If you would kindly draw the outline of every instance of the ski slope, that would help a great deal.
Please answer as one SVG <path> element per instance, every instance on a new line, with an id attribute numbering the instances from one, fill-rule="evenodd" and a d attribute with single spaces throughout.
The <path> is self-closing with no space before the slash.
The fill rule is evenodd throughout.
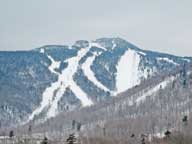
<path id="1" fill-rule="evenodd" d="M 91 81 L 98 87 L 105 91 L 109 91 L 108 88 L 98 81 L 96 77 L 95 76 L 95 75 L 91 69 L 91 65 L 92 65 L 95 59 L 98 55 L 97 53 L 93 53 L 93 56 L 87 58 L 87 60 L 83 63 L 82 68 L 82 69 L 84 73 L 90 81 Z"/>
<path id="2" fill-rule="evenodd" d="M 67 87 L 70 87 L 71 89 L 80 101 L 81 101 L 83 107 L 84 106 L 89 106 L 93 104 L 93 103 L 87 96 L 76 84 L 73 79 L 73 76 L 77 70 L 80 59 L 85 56 L 88 51 L 90 50 L 91 46 L 88 46 L 90 47 L 80 49 L 78 52 L 77 56 L 71 58 L 65 61 L 66 62 L 68 63 L 68 67 L 63 70 L 61 74 L 55 71 L 55 69 L 59 67 L 60 63 L 60 62 L 55 61 L 50 55 L 47 55 L 51 62 L 51 64 L 48 68 L 51 72 L 56 74 L 58 75 L 58 79 L 56 82 L 52 83 L 50 87 L 46 88 L 42 95 L 42 100 L 39 107 L 35 109 L 31 115 L 29 117 L 29 121 L 34 119 L 35 115 L 37 115 L 41 113 L 45 108 L 48 108 L 47 117 L 47 118 L 54 117 L 58 112 L 57 110 L 59 101 L 62 97 Z"/>
<path id="3" fill-rule="evenodd" d="M 134 50 L 128 49 L 125 53 L 120 59 L 120 60 L 117 65 L 117 72 L 116 81 L 117 93 L 123 92 L 124 91 L 140 83 L 139 76 L 139 71 L 140 55 L 137 54 Z"/>

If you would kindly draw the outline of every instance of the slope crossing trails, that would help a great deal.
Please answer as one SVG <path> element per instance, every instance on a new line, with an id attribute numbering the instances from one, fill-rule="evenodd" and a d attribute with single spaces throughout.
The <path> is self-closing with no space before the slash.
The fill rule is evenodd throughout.
<path id="1" fill-rule="evenodd" d="M 149 90 L 140 97 L 136 99 L 136 103 L 138 106 L 141 102 L 146 101 L 144 100 L 148 97 L 146 96 L 150 96 L 154 94 L 160 90 L 161 89 L 165 89 L 165 88 L 169 83 L 173 82 L 175 78 L 172 76 L 163 81 L 158 84 Z"/>
<path id="2" fill-rule="evenodd" d="M 55 98 L 54 99 L 51 104 L 51 106 L 48 112 L 47 117 L 52 117 L 56 115 L 57 111 L 58 103 L 61 98 L 63 95 L 67 87 L 71 87 L 70 88 L 81 102 L 83 106 L 88 106 L 93 104 L 91 100 L 87 97 L 86 93 L 83 92 L 76 84 L 73 79 L 73 76 L 77 70 L 79 65 L 78 65 L 81 58 L 85 56 L 88 51 L 89 51 L 90 47 L 86 48 L 82 48 L 81 51 L 80 49 L 76 57 L 73 57 L 67 60 L 68 66 L 67 68 L 63 70 L 61 76 L 60 74 L 58 80 L 60 83 L 60 87 L 57 93 Z"/>
<path id="3" fill-rule="evenodd" d="M 53 117 L 58 113 L 57 110 L 59 100 L 60 100 L 64 93 L 67 87 L 71 87 L 69 88 L 74 92 L 77 97 L 81 102 L 83 106 L 89 106 L 93 104 L 93 103 L 87 96 L 76 84 L 73 79 L 73 75 L 74 75 L 78 68 L 78 64 L 81 58 L 85 56 L 88 51 L 90 50 L 91 46 L 88 46 L 90 47 L 80 49 L 78 52 L 77 56 L 71 58 L 65 61 L 66 62 L 68 63 L 68 67 L 63 70 L 61 74 L 57 73 L 54 69 L 58 67 L 58 62 L 54 61 L 54 59 L 50 56 L 47 57 L 51 60 L 52 64 L 48 67 L 50 71 L 57 74 L 58 75 L 58 79 L 56 82 L 52 83 L 50 87 L 46 88 L 42 96 L 42 100 L 39 107 L 33 111 L 33 112 L 29 117 L 29 121 L 34 119 L 35 115 L 37 115 L 41 113 L 45 108 L 49 108 L 47 114 L 47 118 Z M 56 95 L 55 93 L 56 91 Z"/>

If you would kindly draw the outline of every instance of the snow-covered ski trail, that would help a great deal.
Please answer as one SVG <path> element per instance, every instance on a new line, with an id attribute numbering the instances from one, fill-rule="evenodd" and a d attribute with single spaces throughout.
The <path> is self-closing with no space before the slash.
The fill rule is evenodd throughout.
<path id="1" fill-rule="evenodd" d="M 89 47 L 80 49 L 78 52 L 77 56 L 70 58 L 64 62 L 66 62 L 68 63 L 68 67 L 63 70 L 61 74 L 55 71 L 55 69 L 59 67 L 60 64 L 61 63 L 56 61 L 49 55 L 46 56 L 51 60 L 51 64 L 48 68 L 51 72 L 56 74 L 58 75 L 58 79 L 56 82 L 52 83 L 50 87 L 46 88 L 42 95 L 42 100 L 39 107 L 35 109 L 29 117 L 29 121 L 34 119 L 35 115 L 37 115 L 41 113 L 45 108 L 48 108 L 47 117 L 45 118 L 49 118 L 52 117 L 56 115 L 58 111 L 57 110 L 59 100 L 60 100 L 64 93 L 67 87 L 70 87 L 71 89 L 77 97 L 81 102 L 83 106 L 89 106 L 93 104 L 93 103 L 87 96 L 76 84 L 73 79 L 73 76 L 77 70 L 79 65 L 78 64 L 81 58 L 85 56 L 88 51 L 90 50 L 91 46 L 91 44 Z M 56 95 L 55 93 L 56 91 Z"/>

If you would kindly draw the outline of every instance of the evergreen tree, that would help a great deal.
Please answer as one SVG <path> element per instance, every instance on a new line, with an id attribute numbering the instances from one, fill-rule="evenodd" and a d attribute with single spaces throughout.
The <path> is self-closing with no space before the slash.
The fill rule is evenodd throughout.
<path id="1" fill-rule="evenodd" d="M 12 138 L 14 137 L 14 131 L 12 129 L 9 133 L 9 137 Z"/>
<path id="2" fill-rule="evenodd" d="M 44 137 L 43 142 L 42 140 L 41 144 L 48 144 L 48 138 L 46 137 Z"/>
<path id="3" fill-rule="evenodd" d="M 134 133 L 129 137 L 134 138 L 135 136 L 135 134 Z"/>
<path id="4" fill-rule="evenodd" d="M 186 116 L 184 116 L 182 120 L 183 124 L 186 126 L 188 122 L 188 117 Z"/>
<path id="5" fill-rule="evenodd" d="M 142 134 L 141 137 L 141 144 L 146 144 L 145 139 L 146 135 Z"/>
<path id="6" fill-rule="evenodd" d="M 171 133 L 168 129 L 164 134 L 167 138 L 170 137 Z"/>
<path id="7" fill-rule="evenodd" d="M 141 144 L 145 144 L 145 138 L 143 137 L 141 141 Z"/>
<path id="8" fill-rule="evenodd" d="M 67 140 L 67 144 L 75 144 L 76 143 L 76 139 L 75 134 L 70 134 L 68 139 Z"/>

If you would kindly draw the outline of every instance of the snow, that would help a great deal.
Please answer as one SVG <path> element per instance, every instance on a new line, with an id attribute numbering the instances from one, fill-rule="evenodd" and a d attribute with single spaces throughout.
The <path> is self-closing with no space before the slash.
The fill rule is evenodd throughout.
<path id="1" fill-rule="evenodd" d="M 9 139 L 11 138 L 8 136 L 0 136 L 0 140 L 4 140 Z"/>
<path id="2" fill-rule="evenodd" d="M 161 88 L 159 87 L 165 88 L 167 84 L 167 81 L 163 81 L 163 82 L 159 84 L 144 94 L 140 97 L 136 99 L 136 103 L 140 103 L 140 102 L 145 100 L 147 96 L 149 96 L 153 94 L 159 90 Z"/>
<path id="3" fill-rule="evenodd" d="M 68 62 L 68 67 L 63 70 L 61 74 L 56 72 L 55 69 L 56 68 L 59 66 L 60 62 L 55 61 L 51 56 L 47 55 L 50 60 L 51 60 L 51 64 L 48 68 L 50 71 L 58 75 L 58 79 L 56 82 L 52 83 L 50 87 L 46 88 L 42 96 L 42 100 L 39 107 L 33 111 L 33 112 L 29 117 L 29 121 L 33 119 L 35 115 L 37 115 L 41 113 L 45 108 L 48 108 L 47 118 L 54 117 L 58 112 L 57 113 L 58 103 L 59 101 L 62 97 L 67 87 L 70 87 L 71 89 L 77 97 L 81 102 L 83 106 L 89 106 L 93 104 L 93 103 L 87 96 L 76 84 L 73 79 L 73 75 L 74 75 L 78 68 L 78 64 L 81 58 L 86 55 L 86 53 L 90 50 L 91 46 L 90 44 L 90 46 L 86 48 L 82 48 L 78 53 L 77 56 L 71 58 L 65 61 Z M 55 93 L 56 91 L 56 95 Z"/>
<path id="4" fill-rule="evenodd" d="M 183 58 L 183 60 L 188 62 L 189 64 L 190 60 L 190 59 Z"/>
<path id="5" fill-rule="evenodd" d="M 51 105 L 51 107 L 49 111 L 47 116 L 50 117 L 54 117 L 57 112 L 57 105 L 59 101 L 63 95 L 67 87 L 71 87 L 70 88 L 74 93 L 77 97 L 81 101 L 83 106 L 89 106 L 93 104 L 91 100 L 89 99 L 88 98 L 86 94 L 79 88 L 73 80 L 73 76 L 77 70 L 78 68 L 78 63 L 83 56 L 88 52 L 90 48 L 84 48 L 79 51 L 77 56 L 75 57 L 73 57 L 67 60 L 68 64 L 68 67 L 61 72 L 63 73 L 59 76 L 58 81 L 61 85 L 58 92 L 57 93 L 55 98 Z"/>
<path id="6" fill-rule="evenodd" d="M 49 106 L 51 101 L 52 101 L 54 96 L 54 92 L 58 89 L 60 85 L 59 81 L 52 83 L 50 87 L 46 88 L 42 95 L 42 100 L 39 107 L 33 111 L 31 115 L 29 117 L 29 122 L 31 119 L 32 121 L 35 116 L 36 115 L 40 114 L 43 110 L 45 108 Z M 50 71 L 58 75 L 60 74 L 58 73 L 54 70 L 54 69 L 58 67 L 58 63 L 60 62 L 56 62 L 51 56 L 47 55 L 47 56 L 50 60 L 51 61 L 51 65 L 48 68 Z"/>
<path id="7" fill-rule="evenodd" d="M 47 55 L 47 56 L 51 62 L 51 66 L 50 64 L 49 69 L 52 73 L 59 74 L 59 73 L 54 70 L 58 68 L 59 68 L 61 63 L 62 62 L 56 61 L 49 55 Z"/>
<path id="8" fill-rule="evenodd" d="M 107 49 L 99 44 L 94 42 L 90 43 L 91 47 L 96 47 L 101 49 L 105 51 L 107 51 Z"/>
<path id="9" fill-rule="evenodd" d="M 174 79 L 175 78 L 171 77 L 166 80 L 162 82 L 155 86 L 151 89 L 145 93 L 140 97 L 136 99 L 136 103 L 139 104 L 141 104 L 139 103 L 145 100 L 147 96 L 151 96 L 152 95 L 158 91 L 160 90 L 160 88 L 164 89 L 170 82 L 174 80 Z"/>
<path id="10" fill-rule="evenodd" d="M 118 45 L 114 42 L 116 41 L 112 41 L 113 47 L 112 45 L 112 50 Z"/>
<path id="11" fill-rule="evenodd" d="M 168 58 L 164 58 L 160 57 L 156 59 L 160 61 L 165 61 L 169 63 L 171 63 L 175 65 L 179 65 L 179 64 Z"/>
<path id="12" fill-rule="evenodd" d="M 39 52 L 44 54 L 45 52 L 46 51 L 42 48 L 39 50 L 41 51 Z"/>
<path id="13" fill-rule="evenodd" d="M 165 136 L 164 132 L 160 132 L 153 134 L 149 134 L 148 136 L 148 140 L 151 142 L 153 138 L 157 138 L 161 139 L 165 137 Z"/>
<path id="14" fill-rule="evenodd" d="M 147 79 L 149 77 L 153 76 L 153 74 L 157 71 L 156 67 L 151 67 L 153 68 L 149 67 L 146 66 L 142 72 L 142 69 L 139 73 L 139 77 L 142 78 Z"/>
<path id="15" fill-rule="evenodd" d="M 58 103 L 61 98 L 63 95 L 66 89 L 65 85 L 64 84 L 58 85 L 59 83 L 58 81 L 57 84 L 58 86 L 53 92 L 52 94 L 51 92 L 52 100 L 50 100 L 49 105 L 50 107 L 48 111 L 47 116 L 48 118 L 53 117 L 57 114 Z M 54 92 L 57 91 L 57 93 L 56 94 L 54 98 Z"/>
<path id="16" fill-rule="evenodd" d="M 139 71 L 140 55 L 137 54 L 134 50 L 128 49 L 125 53 L 120 59 L 120 60 L 117 65 L 117 72 L 116 79 L 117 93 L 123 92 L 124 91 L 140 83 L 139 76 Z"/>
<path id="17" fill-rule="evenodd" d="M 92 57 L 88 57 L 86 61 L 85 62 L 84 64 L 83 62 L 82 68 L 84 72 L 84 73 L 90 81 L 91 81 L 97 86 L 105 91 L 109 91 L 108 88 L 98 81 L 96 77 L 95 76 L 95 75 L 91 69 L 91 65 L 92 65 L 95 59 L 95 58 L 99 55 L 95 53 L 94 52 Z"/>
<path id="18" fill-rule="evenodd" d="M 142 54 L 140 55 L 146 56 L 146 53 L 145 53 L 141 51 L 137 51 L 137 53 Z"/>
<path id="19" fill-rule="evenodd" d="M 159 138 L 164 138 L 165 136 L 166 135 L 162 132 L 163 133 L 158 133 L 154 134 L 154 137 Z"/>
<path id="20" fill-rule="evenodd" d="M 79 86 L 77 86 L 75 82 L 72 82 L 71 85 L 71 87 L 70 87 L 73 92 L 74 92 L 77 97 L 77 98 L 81 100 L 83 106 L 86 107 L 84 106 L 89 106 L 93 104 L 93 102 L 87 97 L 86 93 L 79 88 Z"/>

